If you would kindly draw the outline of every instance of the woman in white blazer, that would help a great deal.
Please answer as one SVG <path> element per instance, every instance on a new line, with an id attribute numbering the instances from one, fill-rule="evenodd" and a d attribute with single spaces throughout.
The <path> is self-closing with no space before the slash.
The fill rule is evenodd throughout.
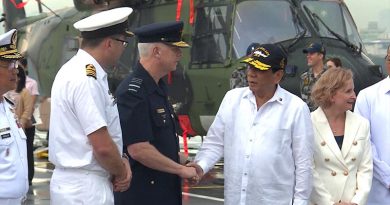
<path id="1" fill-rule="evenodd" d="M 354 91 L 353 76 L 352 71 L 342 68 L 333 68 L 327 70 L 321 77 L 314 86 L 311 94 L 313 101 L 320 107 L 312 113 L 312 119 L 315 137 L 313 172 L 313 190 L 311 196 L 311 203 L 319 205 L 365 205 L 371 186 L 373 171 L 372 155 L 371 150 L 369 124 L 366 119 L 350 111 L 356 99 Z"/>

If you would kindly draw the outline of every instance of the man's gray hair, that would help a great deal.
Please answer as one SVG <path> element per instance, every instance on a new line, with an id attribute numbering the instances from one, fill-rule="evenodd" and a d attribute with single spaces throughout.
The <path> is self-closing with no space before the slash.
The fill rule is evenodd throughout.
<path id="1" fill-rule="evenodd" d="M 154 43 L 138 43 L 138 49 L 140 57 L 146 57 L 150 55 L 152 50 L 151 51 L 152 47 L 153 49 Z"/>

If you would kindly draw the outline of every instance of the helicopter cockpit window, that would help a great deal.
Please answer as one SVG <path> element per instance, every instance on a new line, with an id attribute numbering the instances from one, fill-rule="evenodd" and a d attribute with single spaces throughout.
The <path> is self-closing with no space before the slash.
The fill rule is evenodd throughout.
<path id="1" fill-rule="evenodd" d="M 274 43 L 295 38 L 296 36 L 304 31 L 297 16 L 292 12 L 289 1 L 277 1 L 273 0 L 261 1 L 256 1 L 250 0 L 248 1 L 243 1 L 237 4 L 237 8 L 235 14 L 233 36 L 233 47 L 235 58 L 245 56 L 248 45 L 254 42 L 262 44 L 267 43 Z M 306 35 L 310 35 L 307 31 Z"/>
<path id="2" fill-rule="evenodd" d="M 356 27 L 352 17 L 349 12 L 347 8 L 345 7 L 343 7 L 342 10 L 345 23 L 346 27 L 347 37 L 348 35 L 348 40 L 355 45 L 360 45 L 358 44 L 363 42 L 362 41 L 358 33 L 357 27 Z"/>
<path id="3" fill-rule="evenodd" d="M 223 0 L 218 3 L 214 2 L 208 6 L 207 0 L 200 6 L 199 4 L 197 7 L 196 14 L 195 29 L 192 43 L 191 54 L 191 60 L 192 64 L 203 64 L 224 63 L 227 58 L 229 40 L 228 39 L 229 19 L 230 15 L 228 11 L 230 7 Z"/>
<path id="4" fill-rule="evenodd" d="M 311 12 L 313 14 L 319 17 L 321 19 L 314 18 L 314 22 L 318 25 L 319 30 L 319 34 L 323 37 L 333 38 L 337 38 L 325 27 L 325 25 L 346 40 L 355 45 L 360 45 L 358 44 L 362 42 L 358 34 L 356 27 L 348 10 L 338 2 L 334 1 L 335 2 L 329 1 L 303 1 L 302 4 L 303 6 L 308 8 Z M 318 21 L 322 20 L 326 25 Z M 305 13 L 306 15 L 310 15 L 306 12 Z"/>

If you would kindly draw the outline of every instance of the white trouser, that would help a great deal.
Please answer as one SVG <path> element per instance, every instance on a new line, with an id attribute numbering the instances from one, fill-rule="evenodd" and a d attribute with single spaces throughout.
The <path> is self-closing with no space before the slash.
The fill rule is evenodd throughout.
<path id="1" fill-rule="evenodd" d="M 50 186 L 50 205 L 70 205 L 89 204 L 110 205 L 114 205 L 113 190 L 109 175 L 100 172 L 77 169 L 55 168 L 51 179 Z"/>
<path id="2" fill-rule="evenodd" d="M 23 196 L 22 198 L 14 199 L 0 199 L 0 205 L 21 205 L 24 198 Z"/>

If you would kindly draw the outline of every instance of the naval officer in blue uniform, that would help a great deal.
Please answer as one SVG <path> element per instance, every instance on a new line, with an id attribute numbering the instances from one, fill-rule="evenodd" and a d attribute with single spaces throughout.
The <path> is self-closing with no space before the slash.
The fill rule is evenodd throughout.
<path id="1" fill-rule="evenodd" d="M 170 103 L 168 102 L 167 87 L 162 78 L 175 69 L 182 55 L 181 49 L 190 46 L 181 39 L 181 34 L 183 27 L 183 22 L 164 22 L 146 25 L 136 29 L 134 33 L 138 38 L 138 46 L 140 57 L 134 68 L 134 72 L 121 83 L 116 93 L 125 151 L 130 155 L 130 162 L 133 173 L 133 178 L 130 188 L 125 192 L 116 194 L 116 203 L 124 205 L 130 204 L 143 205 L 182 205 L 181 190 L 181 178 L 189 178 L 196 177 L 196 172 L 194 168 L 179 164 L 179 143 L 176 126 L 177 118 Z"/>

